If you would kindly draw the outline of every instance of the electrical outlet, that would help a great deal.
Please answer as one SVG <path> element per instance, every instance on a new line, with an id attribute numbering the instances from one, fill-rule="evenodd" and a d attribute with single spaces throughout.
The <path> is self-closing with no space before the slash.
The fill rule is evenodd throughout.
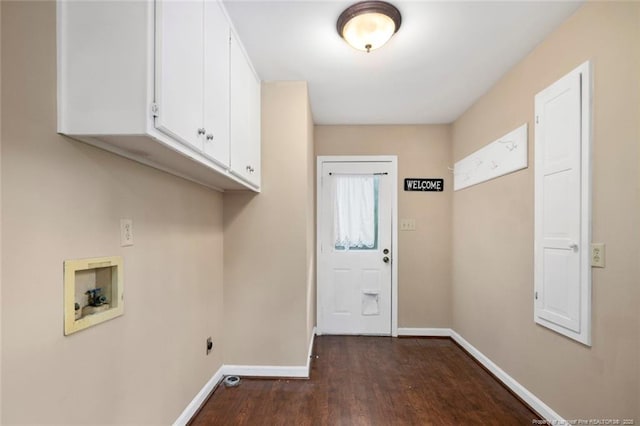
<path id="1" fill-rule="evenodd" d="M 605 244 L 601 243 L 591 243 L 591 266 L 596 267 L 605 268 Z"/>
<path id="2" fill-rule="evenodd" d="M 120 224 L 121 242 L 121 246 L 133 246 L 133 223 L 132 219 L 121 219 Z"/>
<path id="3" fill-rule="evenodd" d="M 417 228 L 416 227 L 415 219 L 400 219 L 400 231 L 413 231 Z"/>
<path id="4" fill-rule="evenodd" d="M 206 354 L 209 355 L 213 348 L 213 344 L 211 336 L 206 339 Z"/>

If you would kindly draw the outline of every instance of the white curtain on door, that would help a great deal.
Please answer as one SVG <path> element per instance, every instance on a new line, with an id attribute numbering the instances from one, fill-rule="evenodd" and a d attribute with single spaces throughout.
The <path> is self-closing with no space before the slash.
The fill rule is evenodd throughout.
<path id="1" fill-rule="evenodd" d="M 374 176 L 368 175 L 334 175 L 335 194 L 334 205 L 334 236 L 335 246 L 346 249 L 355 248 L 373 248 L 375 244 L 375 216 L 374 207 L 375 199 Z"/>

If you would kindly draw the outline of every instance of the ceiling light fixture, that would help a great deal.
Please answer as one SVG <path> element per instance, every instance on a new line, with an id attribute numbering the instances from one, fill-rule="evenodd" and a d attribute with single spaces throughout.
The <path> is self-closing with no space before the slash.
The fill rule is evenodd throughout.
<path id="1" fill-rule="evenodd" d="M 385 44 L 398 30 L 401 24 L 401 15 L 399 11 L 395 6 L 383 1 L 363 1 L 352 5 L 342 12 L 337 21 L 337 31 L 344 40 L 353 47 L 359 50 L 369 52 L 378 48 Z"/>

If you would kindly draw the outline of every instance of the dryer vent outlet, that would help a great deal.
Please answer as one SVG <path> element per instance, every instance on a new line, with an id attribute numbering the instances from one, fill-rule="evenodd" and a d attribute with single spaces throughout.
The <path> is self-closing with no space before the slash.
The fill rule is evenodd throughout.
<path id="1" fill-rule="evenodd" d="M 235 387 L 239 385 L 240 383 L 240 378 L 237 376 L 227 376 L 223 381 L 225 387 Z"/>

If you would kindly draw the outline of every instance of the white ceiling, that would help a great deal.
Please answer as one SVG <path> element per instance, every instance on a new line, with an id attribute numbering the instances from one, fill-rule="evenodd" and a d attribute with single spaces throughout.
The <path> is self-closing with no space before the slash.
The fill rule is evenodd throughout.
<path id="1" fill-rule="evenodd" d="M 580 6 L 581 2 L 547 1 L 492 1 L 392 1 L 402 14 L 402 27 L 387 45 L 368 54 L 351 48 L 337 34 L 336 21 L 341 12 L 355 1 L 307 0 L 274 1 L 270 0 L 225 0 L 225 6 L 260 78 L 265 81 L 278 80 L 307 80 L 315 124 L 411 124 L 450 123 L 456 119 L 512 67 Z"/>

